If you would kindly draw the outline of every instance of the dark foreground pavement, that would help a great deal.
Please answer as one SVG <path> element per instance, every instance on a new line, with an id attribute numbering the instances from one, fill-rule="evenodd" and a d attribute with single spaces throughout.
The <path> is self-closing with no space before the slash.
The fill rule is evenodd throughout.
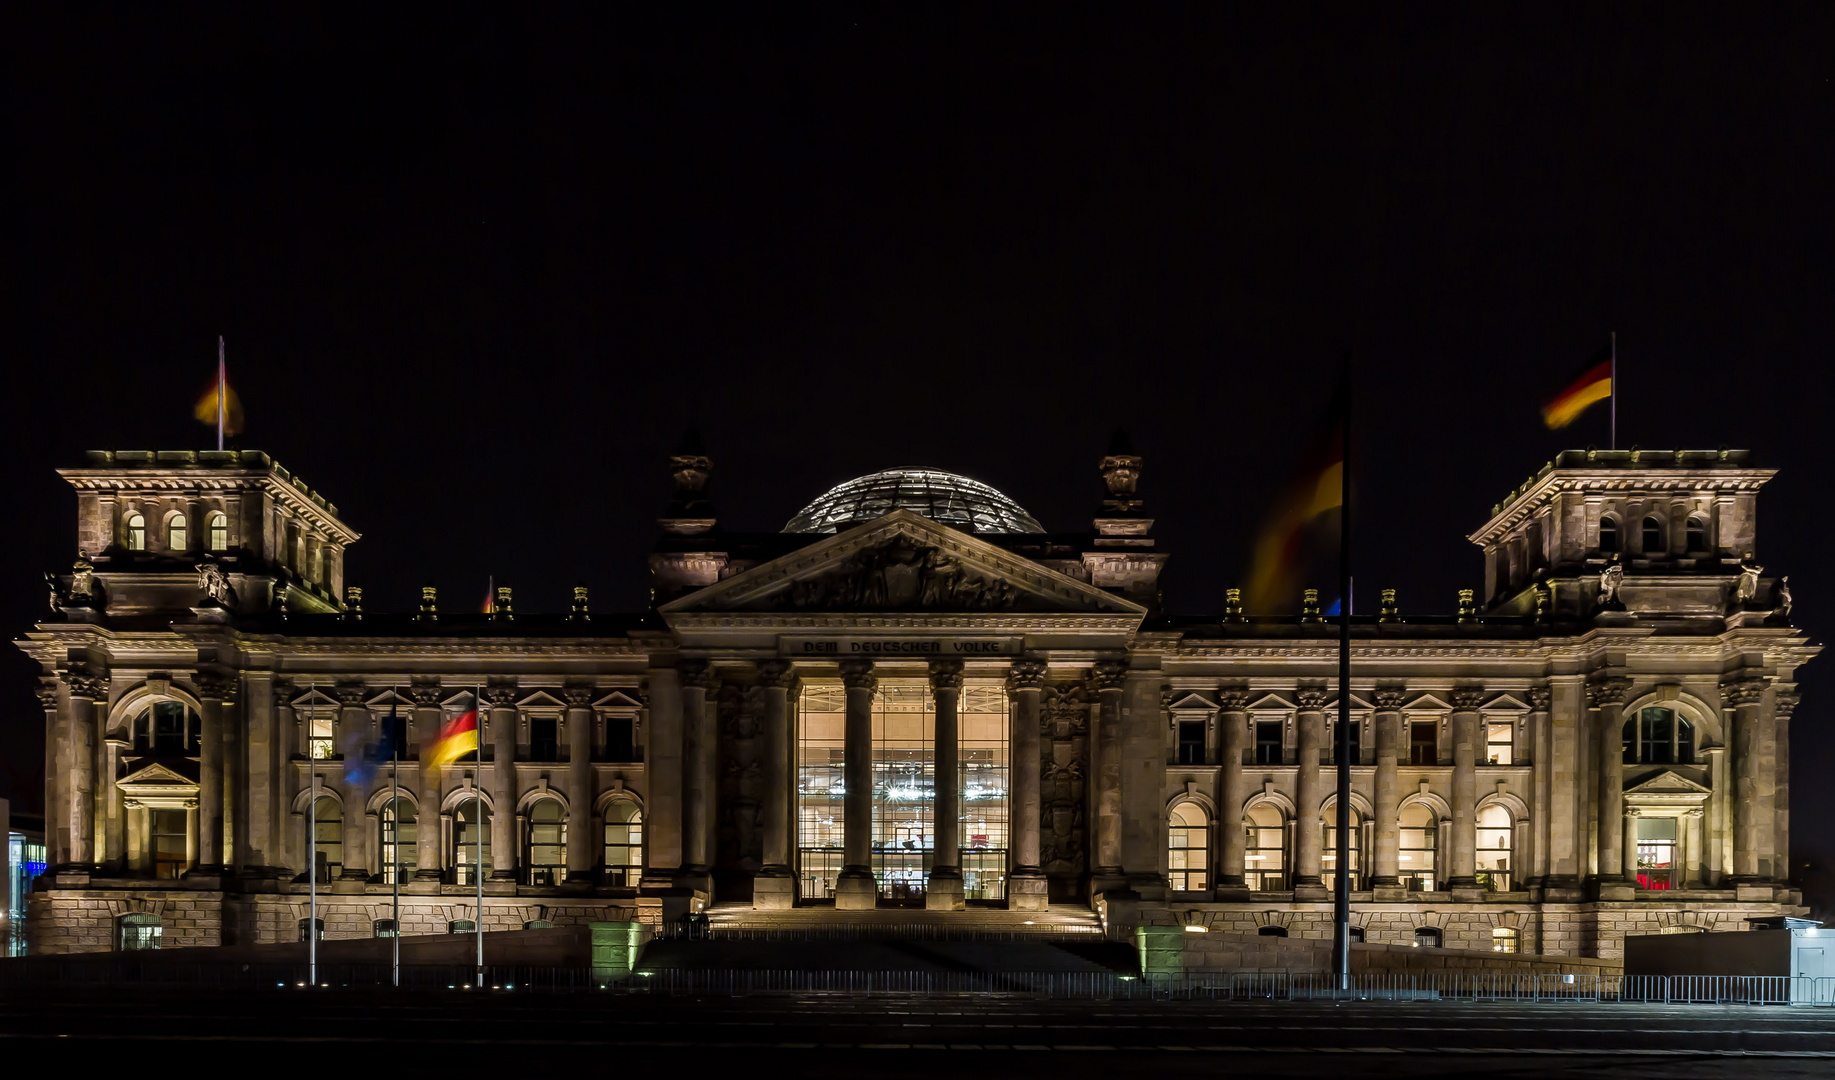
<path id="1" fill-rule="evenodd" d="M 455 1077 L 509 1075 L 579 1069 L 605 1074 L 635 1069 L 727 1070 L 741 1076 L 887 1077 L 1154 1076 L 1253 1072 L 1265 1076 L 1739 1077 L 1835 1077 L 1835 1008 L 1549 1004 L 1056 1002 L 997 997 L 848 999 L 840 996 L 676 998 L 455 991 L 436 995 L 323 990 L 233 994 L 182 989 L 58 989 L 0 993 L 0 1041 L 13 1062 L 57 1060 L 61 1068 L 132 1060 L 137 1072 L 193 1072 L 200 1061 L 219 1060 L 265 1076 L 304 1075 L 360 1063 L 368 1072 Z"/>

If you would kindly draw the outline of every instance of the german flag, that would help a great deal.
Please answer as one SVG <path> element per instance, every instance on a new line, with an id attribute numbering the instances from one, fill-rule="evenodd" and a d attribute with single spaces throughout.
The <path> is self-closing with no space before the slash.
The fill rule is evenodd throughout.
<path id="1" fill-rule="evenodd" d="M 1549 400 L 1543 407 L 1543 417 L 1548 429 L 1558 429 L 1567 426 L 1592 404 L 1609 399 L 1613 393 L 1613 358 L 1609 347 L 1603 349 L 1579 369 L 1561 392 Z"/>
<path id="2" fill-rule="evenodd" d="M 479 716 L 477 710 L 473 709 L 451 719 L 443 725 L 429 756 L 429 765 L 435 769 L 442 769 L 467 753 L 479 750 Z"/>
<path id="3" fill-rule="evenodd" d="M 1246 596 L 1249 613 L 1264 614 L 1298 596 L 1299 583 L 1295 577 L 1318 517 L 1343 506 L 1344 456 L 1344 423 L 1348 390 L 1341 382 L 1306 456 L 1300 462 L 1256 543 Z"/>

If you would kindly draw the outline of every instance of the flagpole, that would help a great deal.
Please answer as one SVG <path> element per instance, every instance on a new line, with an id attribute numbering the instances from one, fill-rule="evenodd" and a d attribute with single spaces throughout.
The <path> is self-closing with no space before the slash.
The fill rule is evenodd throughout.
<path id="1" fill-rule="evenodd" d="M 1334 947 L 1333 968 L 1340 991 L 1350 990 L 1349 849 L 1351 772 L 1350 751 L 1351 693 L 1350 685 L 1351 565 L 1352 518 L 1351 489 L 1352 449 L 1351 360 L 1349 351 L 1344 354 L 1342 375 L 1344 399 L 1341 433 L 1340 632 L 1339 636 L 1338 713 L 1334 755 L 1337 766 L 1335 875 L 1334 880 Z"/>
<path id="2" fill-rule="evenodd" d="M 476 713 L 475 729 L 478 734 L 478 747 L 474 752 L 474 794 L 476 813 L 474 825 L 477 830 L 476 837 L 474 875 L 476 886 L 475 930 L 476 934 L 476 986 L 483 990 L 484 966 L 484 950 L 482 916 L 483 884 L 482 863 L 482 838 L 483 834 L 481 781 L 483 717 L 481 695 L 475 683 L 474 690 L 474 709 Z"/>
<path id="3" fill-rule="evenodd" d="M 226 408 L 225 399 L 226 377 L 224 347 L 224 340 L 221 334 L 219 340 L 219 378 L 217 392 L 218 415 L 217 420 L 217 450 L 221 452 L 224 448 L 224 433 Z"/>
<path id="4" fill-rule="evenodd" d="M 398 785 L 399 741 L 395 738 L 397 729 L 396 714 L 399 702 L 397 693 L 398 687 L 392 686 L 392 694 L 389 736 L 392 754 L 390 812 L 393 816 L 393 844 L 390 852 L 392 889 L 392 985 L 399 988 L 400 962 L 400 926 L 399 917 L 400 883 L 399 789 Z"/>
<path id="5" fill-rule="evenodd" d="M 1611 334 L 1611 360 L 1610 427 L 1610 449 L 1616 450 L 1616 401 L 1618 386 L 1616 366 L 1616 334 L 1614 330 Z"/>
<path id="6" fill-rule="evenodd" d="M 309 687 L 312 698 L 307 717 L 308 745 L 308 755 L 312 786 L 307 818 L 307 825 L 309 840 L 309 918 L 308 922 L 309 960 L 309 979 L 312 986 L 317 987 L 316 968 L 317 917 L 316 892 L 316 819 L 319 777 L 316 764 L 316 747 L 312 733 L 316 719 L 316 682 Z"/>

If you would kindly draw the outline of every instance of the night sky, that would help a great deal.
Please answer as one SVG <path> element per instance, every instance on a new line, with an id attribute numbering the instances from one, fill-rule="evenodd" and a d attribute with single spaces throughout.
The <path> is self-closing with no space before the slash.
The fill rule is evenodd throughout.
<path id="1" fill-rule="evenodd" d="M 1208 21 L 1125 22 L 1027 12 L 942 17 L 920 6 L 856 4 L 736 21 L 710 8 L 669 23 L 299 13 L 256 16 L 15 12 L 4 46 L 6 454 L 11 526 L 0 531 L 0 619 L 16 636 L 43 610 L 42 573 L 74 557 L 74 497 L 54 471 L 91 448 L 206 449 L 215 435 L 189 415 L 212 376 L 219 333 L 249 421 L 239 446 L 271 452 L 364 532 L 346 567 L 370 611 L 408 609 L 430 579 L 449 608 L 481 602 L 489 575 L 514 585 L 519 611 L 561 610 L 582 579 L 602 612 L 646 605 L 645 557 L 670 488 L 663 459 L 693 424 L 716 460 L 712 496 L 726 528 L 771 531 L 835 482 L 892 465 L 933 464 L 993 483 L 1055 531 L 1087 529 L 1101 494 L 1095 464 L 1119 425 L 1147 458 L 1142 490 L 1164 550 L 1169 612 L 1215 612 L 1330 391 L 1339 353 L 1355 354 L 1359 607 L 1391 585 L 1406 612 L 1449 614 L 1459 587 L 1483 587 L 1480 553 L 1465 540 L 1500 497 L 1563 448 L 1608 443 L 1603 407 L 1561 433 L 1543 429 L 1537 406 L 1616 330 L 1620 356 L 1620 446 L 1749 447 L 1780 474 L 1760 498 L 1760 562 L 1791 577 L 1800 623 L 1820 638 L 1831 624 L 1828 476 L 1835 294 L 1835 18 L 1830 7 L 1731 8 L 1701 19 L 1676 6 L 1371 11 L 1269 16 L 1211 7 Z M 1810 666 L 1793 729 L 1796 862 L 1834 857 L 1831 711 L 1835 656 Z M 0 659 L 0 794 L 36 801 L 43 752 L 30 663 Z"/>

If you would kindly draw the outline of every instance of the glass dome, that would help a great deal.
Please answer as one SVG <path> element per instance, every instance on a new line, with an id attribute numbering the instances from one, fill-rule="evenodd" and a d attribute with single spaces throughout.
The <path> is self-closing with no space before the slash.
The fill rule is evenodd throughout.
<path id="1" fill-rule="evenodd" d="M 981 533 L 1044 533 L 1043 527 L 1023 508 L 991 486 L 960 475 L 930 468 L 908 467 L 887 470 L 846 481 L 820 496 L 790 520 L 782 531 L 789 533 L 833 533 L 842 527 L 876 519 L 896 509 L 906 509 L 943 524 Z"/>

